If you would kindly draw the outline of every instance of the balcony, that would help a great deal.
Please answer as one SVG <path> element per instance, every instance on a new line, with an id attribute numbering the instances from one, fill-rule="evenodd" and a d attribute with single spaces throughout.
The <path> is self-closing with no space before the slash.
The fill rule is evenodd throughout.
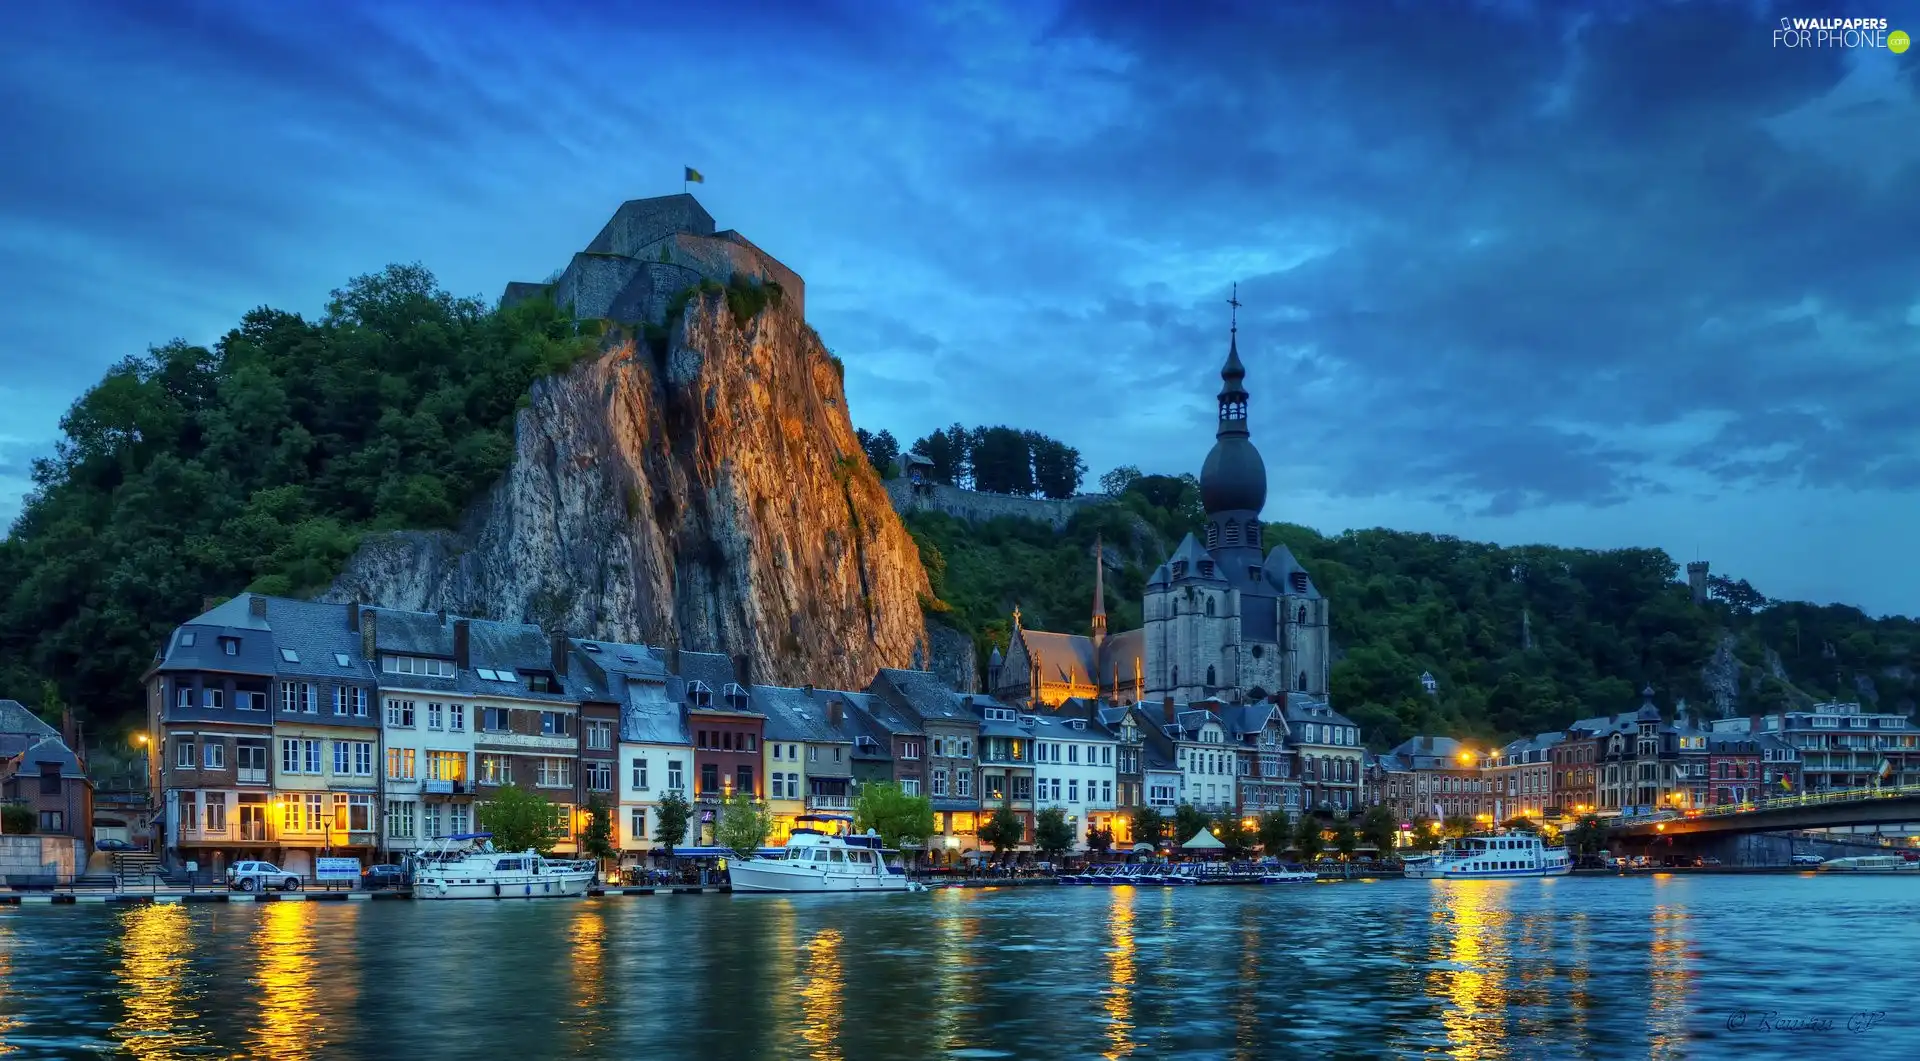
<path id="1" fill-rule="evenodd" d="M 253 784 L 264 785 L 268 783 L 268 771 L 263 768 L 240 768 L 236 771 L 238 784 Z"/>
<path id="2" fill-rule="evenodd" d="M 816 810 L 848 810 L 852 806 L 849 796 L 838 795 L 809 794 L 806 801 L 808 808 Z"/>
<path id="3" fill-rule="evenodd" d="M 442 779 L 428 779 L 423 782 L 423 793 L 430 795 L 464 795 L 471 794 L 471 789 L 468 782 L 463 779 L 456 780 Z"/>
<path id="4" fill-rule="evenodd" d="M 262 821 L 247 822 L 243 821 L 239 825 L 236 831 L 236 838 L 243 842 L 266 842 L 269 838 L 266 823 Z"/>

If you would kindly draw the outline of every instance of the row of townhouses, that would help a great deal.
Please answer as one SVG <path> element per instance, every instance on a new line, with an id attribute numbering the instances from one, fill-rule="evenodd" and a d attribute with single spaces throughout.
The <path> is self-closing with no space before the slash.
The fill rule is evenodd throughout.
<path id="1" fill-rule="evenodd" d="M 975 848 L 982 818 L 1007 805 L 1031 828 L 1039 810 L 1061 807 L 1083 847 L 1093 829 L 1130 843 L 1132 810 L 1192 805 L 1216 815 L 1361 807 L 1364 752 L 1358 727 L 1315 696 L 1295 691 L 1250 704 L 1211 699 L 1125 704 L 1078 698 L 1033 705 L 953 690 L 925 670 L 883 670 L 860 692 L 755 684 L 743 658 L 566 637 L 527 624 L 249 594 L 218 604 L 174 630 L 146 676 L 153 790 L 159 794 L 157 826 L 169 857 L 214 868 L 244 857 L 271 857 L 302 870 L 318 855 L 389 859 L 478 825 L 477 806 L 505 784 L 529 788 L 553 802 L 561 852 L 576 852 L 588 804 L 597 798 L 616 811 L 616 846 L 634 856 L 656 848 L 658 804 L 672 791 L 696 804 L 695 820 L 675 848 L 710 846 L 720 802 L 741 792 L 770 806 L 779 843 L 801 814 L 849 811 L 861 783 L 885 779 L 931 799 L 938 827 L 929 849 L 952 856 Z"/>
<path id="2" fill-rule="evenodd" d="M 1920 730 L 1905 715 L 1864 711 L 1859 703 L 1826 702 L 1804 710 L 1703 721 L 1663 719 L 1648 688 L 1638 711 L 1578 720 L 1561 732 L 1544 733 L 1493 748 L 1475 748 L 1449 737 L 1414 737 L 1384 755 L 1367 756 L 1367 802 L 1391 807 L 1403 820 L 1461 818 L 1498 822 L 1516 817 L 1613 816 L 1734 806 L 1800 793 L 1920 783 Z"/>

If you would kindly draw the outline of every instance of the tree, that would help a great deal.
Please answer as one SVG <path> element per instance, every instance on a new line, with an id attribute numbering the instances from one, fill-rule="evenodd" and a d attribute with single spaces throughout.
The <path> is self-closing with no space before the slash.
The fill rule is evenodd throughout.
<path id="1" fill-rule="evenodd" d="M 1314 814 L 1303 814 L 1298 823 L 1294 840 L 1295 846 L 1304 862 L 1311 863 L 1317 860 L 1324 848 L 1322 832 L 1325 824 Z"/>
<path id="2" fill-rule="evenodd" d="M 1441 823 L 1425 818 L 1417 818 L 1412 824 L 1412 829 L 1409 835 L 1409 842 L 1414 849 L 1421 851 L 1431 851 L 1442 844 Z"/>
<path id="3" fill-rule="evenodd" d="M 1109 853 L 1114 843 L 1114 835 L 1111 829 L 1094 827 L 1088 830 L 1086 842 L 1089 851 L 1103 856 Z"/>
<path id="4" fill-rule="evenodd" d="M 1516 815 L 1502 823 L 1502 828 L 1509 830 L 1522 830 L 1536 833 L 1540 831 L 1540 824 L 1524 816 Z"/>
<path id="5" fill-rule="evenodd" d="M 1131 816 L 1131 831 L 1136 843 L 1144 843 L 1157 846 L 1165 837 L 1166 823 L 1164 816 L 1155 808 L 1143 806 L 1133 809 Z"/>
<path id="6" fill-rule="evenodd" d="M 934 833 L 934 814 L 929 797 L 907 794 L 901 786 L 893 782 L 872 781 L 861 786 L 852 806 L 856 828 L 863 831 L 871 829 L 880 837 L 883 847 L 898 848 L 903 842 L 923 842 Z"/>
<path id="7" fill-rule="evenodd" d="M 1566 836 L 1568 845 L 1576 854 L 1583 855 L 1593 854 L 1603 849 L 1606 843 L 1606 831 L 1597 816 L 1588 815 L 1580 818 L 1573 829 Z"/>
<path id="8" fill-rule="evenodd" d="M 1248 829 L 1244 820 L 1239 817 L 1230 815 L 1219 820 L 1218 825 L 1217 837 L 1222 843 L 1229 857 L 1236 856 L 1248 850 L 1254 843 L 1254 832 Z"/>
<path id="9" fill-rule="evenodd" d="M 1371 807 L 1362 815 L 1358 831 L 1362 840 L 1376 850 L 1378 856 L 1384 858 L 1393 853 L 1398 832 L 1398 821 L 1391 809 L 1383 805 L 1376 805 Z"/>
<path id="10" fill-rule="evenodd" d="M 1458 815 L 1450 815 L 1442 822 L 1442 832 L 1444 836 L 1454 839 L 1463 838 L 1474 830 L 1474 823 L 1472 819 Z"/>
<path id="11" fill-rule="evenodd" d="M 1065 809 L 1056 806 L 1043 809 L 1036 815 L 1035 832 L 1035 848 L 1051 861 L 1073 848 L 1075 839 L 1073 827 L 1067 822 Z"/>
<path id="12" fill-rule="evenodd" d="M 1056 499 L 1071 498 L 1077 494 L 1088 468 L 1076 448 L 1036 432 L 1028 432 L 1035 486 L 1044 497 Z"/>
<path id="13" fill-rule="evenodd" d="M 883 479 L 894 473 L 894 466 L 900 455 L 899 441 L 885 428 L 876 434 L 860 428 L 855 434 L 870 464 Z"/>
<path id="14" fill-rule="evenodd" d="M 1116 497 L 1128 491 L 1143 476 L 1138 466 L 1122 465 L 1102 475 L 1099 480 L 1102 492 L 1110 496 Z"/>
<path id="15" fill-rule="evenodd" d="M 0 807 L 0 833 L 12 835 L 27 835 L 33 833 L 36 825 L 34 813 L 30 807 L 18 804 L 8 804 Z"/>
<path id="16" fill-rule="evenodd" d="M 669 859 L 673 857 L 674 847 L 684 841 L 694 810 L 683 794 L 677 791 L 670 791 L 660 800 L 655 809 L 655 829 L 653 840 L 662 848 Z"/>
<path id="17" fill-rule="evenodd" d="M 580 839 L 580 849 L 583 854 L 602 862 L 617 858 L 618 852 L 613 840 L 614 830 L 613 816 L 615 812 L 604 797 L 596 795 L 589 798 L 587 805 L 588 820 Z"/>
<path id="18" fill-rule="evenodd" d="M 725 803 L 715 833 L 716 843 L 743 856 L 751 855 L 764 845 L 773 828 L 773 815 L 765 804 L 756 802 L 746 791 L 735 792 Z"/>
<path id="19" fill-rule="evenodd" d="M 977 831 L 980 842 L 990 845 L 1002 860 L 1025 839 L 1026 826 L 1024 821 L 1009 803 L 1003 803 Z"/>
<path id="20" fill-rule="evenodd" d="M 956 486 L 966 486 L 970 481 L 969 453 L 971 446 L 971 432 L 956 422 L 947 429 L 934 431 L 914 443 L 912 450 L 927 458 L 931 464 L 926 475 L 932 482 Z"/>
<path id="21" fill-rule="evenodd" d="M 974 489 L 987 492 L 1025 496 L 1031 495 L 1035 489 L 1029 433 L 1005 426 L 977 429 L 972 435 L 968 452 Z"/>
<path id="22" fill-rule="evenodd" d="M 1332 831 L 1334 848 L 1343 860 L 1350 860 L 1357 847 L 1357 839 L 1354 827 L 1349 820 L 1343 818 L 1335 821 Z"/>
<path id="23" fill-rule="evenodd" d="M 1257 827 L 1258 841 L 1265 855 L 1272 858 L 1277 858 L 1290 847 L 1293 839 L 1292 826 L 1285 811 L 1275 809 L 1260 816 Z"/>
<path id="24" fill-rule="evenodd" d="M 1174 819 L 1174 833 L 1173 840 L 1175 844 L 1183 845 L 1194 838 L 1198 833 L 1208 828 L 1212 822 L 1211 817 L 1189 804 L 1181 803 L 1176 808 Z"/>
<path id="25" fill-rule="evenodd" d="M 490 801 L 481 805 L 478 817 L 483 828 L 492 835 L 493 842 L 499 850 L 513 852 L 533 850 L 542 854 L 550 853 L 557 840 L 556 806 L 541 795 L 508 783 L 496 790 Z"/>

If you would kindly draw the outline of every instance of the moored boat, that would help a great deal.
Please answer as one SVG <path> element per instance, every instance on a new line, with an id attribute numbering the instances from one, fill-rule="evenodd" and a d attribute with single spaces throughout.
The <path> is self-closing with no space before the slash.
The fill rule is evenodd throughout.
<path id="1" fill-rule="evenodd" d="M 1277 870 L 1263 874 L 1260 878 L 1260 883 L 1264 885 L 1294 884 L 1313 883 L 1318 880 L 1318 874 L 1310 870 L 1293 871 L 1289 870 Z"/>
<path id="2" fill-rule="evenodd" d="M 563 898 L 584 896 L 597 873 L 594 862 L 550 859 L 532 851 L 504 852 L 494 849 L 490 833 L 464 833 L 442 838 L 417 860 L 412 891 L 415 899 L 476 899 Z"/>
<path id="3" fill-rule="evenodd" d="M 1920 872 L 1920 860 L 1911 860 L 1899 855 L 1871 855 L 1846 857 L 1828 860 L 1817 866 L 1820 872 L 1890 873 Z"/>
<path id="4" fill-rule="evenodd" d="M 1565 847 L 1547 847 L 1538 836 L 1522 832 L 1504 835 L 1470 837 L 1457 841 L 1448 849 L 1430 857 L 1408 859 L 1404 865 L 1404 876 L 1417 879 L 1500 879 L 1567 875 L 1571 869 L 1571 859 Z"/>
<path id="5" fill-rule="evenodd" d="M 835 823 L 843 823 L 850 829 L 852 820 L 843 816 L 800 815 L 786 845 L 775 852 L 728 860 L 728 874 L 734 893 L 826 893 L 923 891 L 927 889 L 887 864 L 877 836 L 831 832 Z"/>

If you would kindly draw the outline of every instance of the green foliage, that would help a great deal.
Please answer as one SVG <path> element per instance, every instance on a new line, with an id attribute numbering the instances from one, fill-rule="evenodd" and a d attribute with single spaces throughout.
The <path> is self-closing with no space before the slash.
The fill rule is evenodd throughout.
<path id="1" fill-rule="evenodd" d="M 1249 850 L 1256 844 L 1256 833 L 1247 827 L 1244 819 L 1230 815 L 1218 821 L 1217 837 L 1225 847 L 1229 856 L 1236 856 Z"/>
<path id="2" fill-rule="evenodd" d="M 868 460 L 879 476 L 885 478 L 890 476 L 900 455 L 899 441 L 885 428 L 876 434 L 863 429 L 856 429 L 856 436 Z"/>
<path id="3" fill-rule="evenodd" d="M 1271 810 L 1260 816 L 1256 830 L 1257 840 L 1265 855 L 1272 857 L 1277 857 L 1291 846 L 1293 836 L 1291 823 L 1286 812 L 1279 810 Z"/>
<path id="4" fill-rule="evenodd" d="M 763 283 L 740 273 L 735 273 L 725 288 L 725 301 L 737 327 L 743 327 L 768 306 L 779 306 L 783 300 L 784 291 L 778 283 L 770 280 Z"/>
<path id="5" fill-rule="evenodd" d="M 741 855 L 750 855 L 764 845 L 773 828 L 773 815 L 767 805 L 756 802 L 747 792 L 737 792 L 725 802 L 715 830 L 716 843 Z"/>
<path id="6" fill-rule="evenodd" d="M 957 423 L 945 429 L 939 429 L 916 441 L 912 447 L 933 462 L 928 476 L 935 482 L 1000 494 L 1068 499 L 1077 493 L 1087 469 L 1076 448 L 1036 431 L 1000 426 L 969 428 Z"/>
<path id="7" fill-rule="evenodd" d="M 26 835 L 34 832 L 37 822 L 33 810 L 26 805 L 8 804 L 0 807 L 0 832 L 10 835 Z"/>
<path id="8" fill-rule="evenodd" d="M 1066 811 L 1058 806 L 1041 809 L 1035 817 L 1035 848 L 1049 859 L 1056 858 L 1072 848 L 1075 840 L 1074 829 L 1066 820 Z"/>
<path id="9" fill-rule="evenodd" d="M 1105 855 L 1112 849 L 1115 839 L 1112 831 L 1105 828 L 1093 827 L 1088 830 L 1086 842 L 1089 852 Z"/>
<path id="10" fill-rule="evenodd" d="M 934 816 L 930 801 L 927 797 L 907 794 L 898 784 L 890 781 L 874 781 L 861 786 L 852 807 L 856 828 L 863 831 L 871 829 L 877 833 L 884 847 L 897 848 L 904 842 L 924 841 L 934 833 Z"/>
<path id="11" fill-rule="evenodd" d="M 1167 824 L 1164 817 L 1159 810 L 1151 807 L 1139 807 L 1132 810 L 1130 825 L 1134 843 L 1145 843 L 1156 846 L 1165 838 Z"/>
<path id="12" fill-rule="evenodd" d="M 1143 476 L 1138 466 L 1124 465 L 1103 474 L 1099 481 L 1103 492 L 1112 496 L 1118 496 L 1124 493 Z"/>
<path id="13" fill-rule="evenodd" d="M 550 852 L 557 841 L 556 806 L 540 795 L 509 783 L 496 791 L 490 801 L 480 805 L 478 813 L 479 823 L 484 830 L 491 833 L 496 848 L 503 851 L 516 852 L 530 849 L 543 854 Z"/>
<path id="14" fill-rule="evenodd" d="M 1352 823 L 1345 819 L 1339 819 L 1332 825 L 1333 847 L 1343 860 L 1350 860 L 1357 848 L 1358 839 Z"/>
<path id="15" fill-rule="evenodd" d="M 979 841 L 992 847 L 996 853 L 1003 856 L 1010 852 L 1025 839 L 1025 823 L 1018 813 L 1012 809 L 1010 804 L 1003 803 L 977 831 Z"/>
<path id="16" fill-rule="evenodd" d="M 586 809 L 588 820 L 580 838 L 580 851 L 590 858 L 603 861 L 615 858 L 618 853 L 614 841 L 614 815 L 616 811 L 603 796 L 596 795 L 589 798 Z"/>
<path id="17" fill-rule="evenodd" d="M 1173 822 L 1174 826 L 1173 840 L 1175 844 L 1184 845 L 1212 824 L 1212 818 L 1189 804 L 1181 803 L 1176 808 Z"/>
<path id="18" fill-rule="evenodd" d="M 1304 814 L 1300 819 L 1295 830 L 1294 845 L 1303 861 L 1310 863 L 1317 860 L 1325 847 L 1323 832 L 1326 824 L 1318 817 L 1311 814 Z"/>
<path id="19" fill-rule="evenodd" d="M 1392 853 L 1397 837 L 1399 823 L 1391 810 L 1384 806 L 1377 805 L 1367 809 L 1361 818 L 1358 830 L 1361 841 L 1383 857 Z"/>
<path id="20" fill-rule="evenodd" d="M 548 300 L 536 298 L 499 311 L 440 291 L 423 267 L 395 266 L 348 282 L 317 320 L 262 307 L 209 349 L 177 341 L 122 360 L 67 410 L 55 455 L 35 464 L 35 486 L 0 553 L 0 695 L 30 701 L 46 675 L 56 676 L 63 697 L 107 727 L 145 711 L 139 677 L 166 634 L 205 598 L 253 591 L 299 595 L 325 588 L 369 529 L 450 527 L 474 498 L 498 478 L 512 455 L 513 416 L 533 379 L 563 370 L 598 350 Z"/>
<path id="21" fill-rule="evenodd" d="M 1575 855 L 1586 855 L 1593 854 L 1603 849 L 1606 843 L 1606 831 L 1597 816 L 1588 815 L 1579 819 L 1576 825 L 1566 836 L 1566 845 Z"/>
<path id="22" fill-rule="evenodd" d="M 654 811 L 655 831 L 652 839 L 671 859 L 674 848 L 683 841 L 692 817 L 693 809 L 689 801 L 679 791 L 669 791 L 657 804 Z"/>

